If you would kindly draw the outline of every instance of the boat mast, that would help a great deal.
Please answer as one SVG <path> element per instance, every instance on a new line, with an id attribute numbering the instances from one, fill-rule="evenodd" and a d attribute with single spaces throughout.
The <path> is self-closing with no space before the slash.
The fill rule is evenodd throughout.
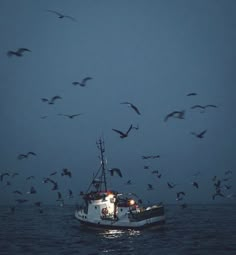
<path id="1" fill-rule="evenodd" d="M 105 150 L 105 146 L 104 141 L 100 138 L 98 142 L 97 141 L 97 145 L 100 151 L 100 155 L 101 163 L 102 172 L 101 176 L 103 184 L 104 182 L 105 193 L 107 190 L 106 174 L 105 163 L 104 154 Z"/>

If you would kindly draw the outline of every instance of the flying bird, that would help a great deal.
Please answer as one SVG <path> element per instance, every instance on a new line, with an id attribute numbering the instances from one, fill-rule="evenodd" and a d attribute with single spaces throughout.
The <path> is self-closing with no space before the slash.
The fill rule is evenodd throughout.
<path id="1" fill-rule="evenodd" d="M 27 180 L 34 179 L 36 177 L 34 176 L 30 176 L 25 179 Z"/>
<path id="2" fill-rule="evenodd" d="M 200 105 L 196 104 L 198 105 L 194 105 L 190 108 L 193 109 L 197 109 L 198 108 L 202 110 L 204 111 L 200 111 L 203 113 L 206 108 L 217 108 L 217 106 L 212 104 L 204 105 Z"/>
<path id="3" fill-rule="evenodd" d="M 85 87 L 87 85 L 87 81 L 94 79 L 91 77 L 86 77 L 84 78 L 83 78 L 81 82 L 75 81 L 71 83 L 75 86 L 78 85 L 80 85 L 81 87 Z"/>
<path id="4" fill-rule="evenodd" d="M 141 114 L 139 110 L 136 106 L 129 102 L 123 102 L 120 104 L 126 104 L 132 108 L 138 115 L 142 115 Z"/>
<path id="5" fill-rule="evenodd" d="M 27 199 L 16 199 L 15 201 L 19 203 L 19 204 L 24 203 L 28 201 Z"/>
<path id="6" fill-rule="evenodd" d="M 227 170 L 226 172 L 225 170 L 225 175 L 232 174 L 232 171 L 231 170 Z"/>
<path id="7" fill-rule="evenodd" d="M 188 93 L 187 96 L 196 96 L 198 94 L 194 92 L 191 93 Z"/>
<path id="8" fill-rule="evenodd" d="M 181 110 L 183 111 L 174 111 L 166 115 L 164 119 L 165 122 L 171 117 L 182 119 L 184 119 L 185 111 L 186 110 Z"/>
<path id="9" fill-rule="evenodd" d="M 118 168 L 112 168 L 110 169 L 109 169 L 111 176 L 115 176 L 114 175 L 115 172 L 118 176 L 122 177 L 122 174 L 120 169 Z"/>
<path id="10" fill-rule="evenodd" d="M 36 194 L 37 193 L 36 189 L 32 186 L 31 185 L 30 191 L 27 192 L 27 194 Z"/>
<path id="11" fill-rule="evenodd" d="M 63 201 L 62 196 L 60 192 L 57 192 L 58 199 L 55 201 Z"/>
<path id="12" fill-rule="evenodd" d="M 62 18 L 67 18 L 75 22 L 77 21 L 74 17 L 66 15 L 63 14 L 53 10 L 47 10 L 47 11 L 55 14 L 59 17 L 57 18 L 64 19 Z"/>
<path id="13" fill-rule="evenodd" d="M 71 179 L 72 175 L 71 172 L 66 168 L 62 169 L 61 177 L 62 176 L 66 176 L 66 175 L 70 177 Z"/>
<path id="14" fill-rule="evenodd" d="M 73 198 L 73 193 L 71 189 L 69 189 L 68 191 L 69 195 L 68 193 L 68 198 Z"/>
<path id="15" fill-rule="evenodd" d="M 176 185 L 177 184 L 172 184 L 168 182 L 167 183 L 168 187 L 171 189 L 175 187 Z"/>
<path id="16" fill-rule="evenodd" d="M 55 100 L 62 99 L 62 97 L 57 95 L 58 96 L 55 96 L 50 99 L 45 98 L 41 98 L 42 103 L 43 102 L 47 102 L 47 103 L 52 105 L 53 103 L 54 105 Z"/>
<path id="17" fill-rule="evenodd" d="M 26 158 L 27 158 L 30 156 L 28 155 L 37 156 L 37 154 L 31 151 L 25 154 L 19 154 L 17 158 L 20 160 Z"/>
<path id="18" fill-rule="evenodd" d="M 0 180 L 3 181 L 4 176 L 10 176 L 9 173 L 5 172 L 7 173 L 2 173 L 0 176 Z"/>
<path id="19" fill-rule="evenodd" d="M 198 183 L 194 181 L 193 183 L 192 181 L 192 185 L 196 188 L 198 189 L 199 187 Z"/>
<path id="20" fill-rule="evenodd" d="M 71 119 L 72 119 L 82 114 L 80 113 L 78 114 L 69 115 L 67 114 L 57 114 L 60 116 L 65 116 Z"/>
<path id="21" fill-rule="evenodd" d="M 130 131 L 132 128 L 132 123 L 126 133 L 123 132 L 116 129 L 111 129 L 114 131 L 118 133 L 119 135 L 120 133 L 120 138 L 123 138 L 121 139 L 128 137 L 128 135 Z"/>
<path id="22" fill-rule="evenodd" d="M 10 51 L 7 52 L 7 56 L 10 57 L 13 55 L 17 56 L 18 57 L 22 57 L 24 52 L 30 52 L 32 51 L 26 48 L 20 48 L 15 51 L 10 50 Z"/>
<path id="23" fill-rule="evenodd" d="M 153 190 L 154 189 L 152 185 L 153 184 L 148 184 L 148 188 L 146 189 L 151 190 Z"/>
<path id="24" fill-rule="evenodd" d="M 17 194 L 22 195 L 22 192 L 17 190 L 13 191 L 14 194 Z"/>
<path id="25" fill-rule="evenodd" d="M 178 201 L 183 199 L 182 195 L 183 196 L 185 196 L 185 192 L 181 191 L 176 193 L 177 197 L 176 200 L 178 200 Z"/>
<path id="26" fill-rule="evenodd" d="M 57 173 L 57 171 L 55 171 L 51 173 L 50 176 L 56 175 Z"/>
<path id="27" fill-rule="evenodd" d="M 198 138 L 202 139 L 204 136 L 204 135 L 207 131 L 208 130 L 203 130 L 203 131 L 199 133 L 192 132 L 190 133 Z"/>

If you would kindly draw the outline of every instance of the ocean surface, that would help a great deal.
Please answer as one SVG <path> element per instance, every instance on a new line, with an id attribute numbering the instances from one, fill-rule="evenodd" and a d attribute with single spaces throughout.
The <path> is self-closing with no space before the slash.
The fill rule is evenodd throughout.
<path id="1" fill-rule="evenodd" d="M 75 254 L 88 255 L 115 255 L 119 254 L 126 255 L 130 254 L 145 255 L 151 254 L 174 255 L 178 254 L 185 255 L 197 254 L 232 255 L 236 255 L 236 205 L 189 205 L 184 209 L 174 205 L 170 205 L 166 206 L 166 216 L 167 220 L 165 225 L 157 229 L 148 229 L 137 231 L 125 230 L 92 230 L 81 226 L 74 217 L 75 206 L 66 206 L 62 207 L 54 206 L 43 206 L 43 213 L 39 213 L 39 209 L 28 205 L 22 205 L 17 207 L 14 213 L 11 212 L 8 206 L 0 206 L 0 254 L 20 255 L 37 254 L 48 254 L 53 255 L 66 254 L 71 255 Z"/>

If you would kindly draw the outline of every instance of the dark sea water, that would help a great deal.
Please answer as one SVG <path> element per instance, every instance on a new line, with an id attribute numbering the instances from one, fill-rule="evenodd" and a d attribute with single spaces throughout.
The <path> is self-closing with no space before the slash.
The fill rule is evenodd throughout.
<path id="1" fill-rule="evenodd" d="M 137 254 L 144 255 L 151 254 L 156 255 L 161 254 L 165 255 L 178 254 L 185 255 L 195 254 L 236 255 L 236 205 L 190 205 L 184 209 L 174 206 L 166 206 L 167 223 L 159 229 L 147 229 L 139 231 L 123 230 L 90 230 L 81 226 L 74 217 L 74 206 L 67 206 L 63 207 L 53 206 L 44 206 L 43 213 L 39 213 L 38 209 L 34 207 L 24 205 L 16 208 L 15 213 L 11 213 L 8 207 L 4 206 L 0 207 L 0 254 L 9 254 L 13 255 L 28 254 L 67 254 L 98 255 Z"/>

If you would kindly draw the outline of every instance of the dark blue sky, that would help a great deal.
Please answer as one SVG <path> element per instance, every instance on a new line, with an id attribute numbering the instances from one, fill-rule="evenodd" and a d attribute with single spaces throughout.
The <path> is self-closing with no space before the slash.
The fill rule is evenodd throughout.
<path id="1" fill-rule="evenodd" d="M 50 185 L 42 183 L 42 179 L 54 171 L 58 171 L 54 179 L 58 181 L 60 190 L 65 197 L 69 188 L 73 190 L 76 198 L 80 191 L 86 189 L 92 175 L 99 168 L 98 152 L 95 141 L 102 135 L 105 139 L 108 168 L 117 167 L 121 169 L 124 177 L 109 178 L 109 183 L 116 189 L 135 192 L 146 200 L 175 203 L 176 191 L 186 191 L 186 203 L 213 202 L 211 197 L 215 190 L 212 179 L 216 175 L 218 179 L 226 178 L 225 171 L 232 170 L 231 180 L 224 183 L 232 186 L 230 190 L 225 189 L 222 181 L 222 192 L 226 195 L 235 194 L 236 142 L 236 117 L 235 113 L 236 77 L 235 67 L 236 61 L 236 2 L 232 0 L 203 0 L 199 1 L 187 0 L 172 1 L 110 0 L 92 1 L 82 0 L 43 0 L 39 1 L 25 0 L 0 0 L 1 57 L 0 62 L 0 112 L 1 116 L 0 135 L 0 173 L 20 173 L 15 177 L 5 176 L 0 185 L 0 203 L 13 203 L 17 196 L 11 193 L 16 189 L 26 193 L 32 185 L 38 190 L 36 195 L 22 195 L 33 201 L 40 200 L 46 203 L 54 203 L 56 199 L 56 192 L 50 191 Z M 139 125 L 139 130 L 131 130 L 127 138 L 121 139 L 112 129 L 127 130 L 130 124 Z M 7 56 L 7 52 L 21 47 L 31 49 L 23 57 Z M 165 117 L 169 112 L 185 110 L 185 119 L 171 118 L 164 122 Z M 203 105 L 214 104 L 218 108 L 207 108 L 204 113 L 190 107 L 197 104 Z M 40 98 L 50 98 L 56 95 L 63 97 L 52 105 L 42 102 Z M 85 87 L 71 85 L 73 81 L 79 81 L 88 76 L 92 77 Z M 18 154 L 34 151 L 38 156 L 21 160 L 17 159 Z M 137 115 L 130 107 L 119 103 L 127 101 L 139 107 L 141 115 Z M 59 19 L 56 14 L 46 11 L 53 10 L 75 18 L 76 22 L 68 18 Z M 208 129 L 203 139 L 195 138 L 190 132 L 198 132 Z M 63 168 L 68 168 L 72 173 L 72 178 L 59 176 Z M 142 155 L 160 155 L 160 159 L 142 160 Z M 215 202 L 235 202 L 235 199 L 217 197 Z M 167 181 L 178 184 L 174 190 L 168 190 Z M 78 114 L 82 115 L 72 119 L 57 114 Z M 158 169 L 163 176 L 159 179 L 150 172 Z M 200 186 L 198 190 L 191 185 L 192 180 L 197 180 Z M 153 184 L 154 190 L 147 191 L 147 183 Z M 33 174 L 36 179 L 29 181 L 24 179 Z M 123 184 L 130 178 L 133 184 L 128 186 Z M 185 96 L 191 92 L 196 92 L 197 96 Z M 196 178 L 192 176 L 199 171 L 200 175 Z M 7 181 L 11 181 L 11 185 L 6 185 Z M 143 169 L 146 164 L 150 169 Z"/>

